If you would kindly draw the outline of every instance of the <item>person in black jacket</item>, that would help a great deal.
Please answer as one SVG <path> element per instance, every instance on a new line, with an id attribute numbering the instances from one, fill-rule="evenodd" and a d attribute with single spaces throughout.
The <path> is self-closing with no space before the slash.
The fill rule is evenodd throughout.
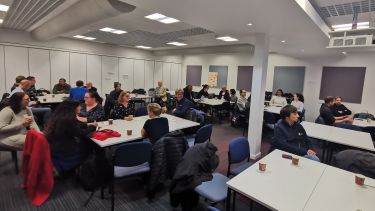
<path id="1" fill-rule="evenodd" d="M 110 93 L 106 98 L 105 104 L 104 107 L 105 116 L 108 117 L 115 104 L 116 104 L 119 96 L 122 91 L 121 87 L 121 83 L 117 82 L 115 82 L 114 85 L 114 90 L 110 92 Z"/>
<path id="2" fill-rule="evenodd" d="M 352 114 L 352 113 L 346 106 L 342 104 L 342 98 L 340 96 L 336 96 L 335 99 L 335 103 L 333 107 L 332 106 L 332 111 L 335 117 L 347 116 Z"/>
<path id="3" fill-rule="evenodd" d="M 330 96 L 327 96 L 324 100 L 324 102 L 321 107 L 320 110 L 320 118 L 321 116 L 324 120 L 324 123 L 327 125 L 333 126 L 342 123 L 350 123 L 353 121 L 352 117 L 343 116 L 337 117 L 335 117 L 333 111 L 332 113 L 332 108 L 334 105 L 335 101 L 334 97 Z"/>
<path id="4" fill-rule="evenodd" d="M 280 114 L 281 118 L 275 126 L 274 132 L 274 136 L 272 144 L 272 149 L 278 149 L 301 156 L 303 156 L 309 159 L 319 161 L 319 159 L 316 155 L 316 153 L 313 149 L 310 141 L 307 137 L 306 131 L 304 129 L 302 125 L 298 122 L 299 118 L 297 108 L 291 105 L 287 105 L 281 109 Z"/>
<path id="5" fill-rule="evenodd" d="M 197 99 L 201 99 L 203 97 L 201 96 L 206 97 L 207 97 L 209 96 L 208 91 L 209 87 L 206 83 L 205 85 L 202 85 L 202 88 L 197 95 Z"/>
<path id="6" fill-rule="evenodd" d="M 218 99 L 220 99 L 224 98 L 224 100 L 229 102 L 230 100 L 230 96 L 229 91 L 228 91 L 226 86 L 223 86 L 220 92 L 219 91 Z"/>
<path id="7" fill-rule="evenodd" d="M 193 96 L 192 85 L 187 85 L 183 90 L 184 98 L 192 102 L 193 102 L 194 97 Z"/>
<path id="8" fill-rule="evenodd" d="M 77 116 L 80 112 L 80 102 L 68 99 L 63 102 L 57 107 L 45 128 L 44 133 L 50 145 L 52 159 L 55 169 L 59 172 L 63 172 L 71 170 L 79 166 L 87 157 L 91 149 L 90 145 L 91 141 L 88 136 L 92 132 L 96 130 L 97 123 L 86 123 L 80 122 L 77 118 Z"/>

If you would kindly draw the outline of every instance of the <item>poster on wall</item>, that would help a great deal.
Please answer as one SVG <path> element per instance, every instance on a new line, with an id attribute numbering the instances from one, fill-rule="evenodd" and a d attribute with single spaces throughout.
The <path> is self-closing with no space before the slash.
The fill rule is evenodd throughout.
<path id="1" fill-rule="evenodd" d="M 211 65 L 209 66 L 208 79 L 208 85 L 210 85 L 210 86 L 216 88 L 221 87 L 227 85 L 228 73 L 228 66 L 221 66 Z M 211 74 L 216 75 L 213 82 L 216 82 L 211 84 L 213 85 L 211 86 L 210 84 L 210 76 Z M 214 77 L 213 75 L 212 77 Z"/>
<path id="2" fill-rule="evenodd" d="M 208 82 L 207 84 L 211 87 L 215 87 L 217 86 L 218 72 L 209 72 L 208 75 Z"/>

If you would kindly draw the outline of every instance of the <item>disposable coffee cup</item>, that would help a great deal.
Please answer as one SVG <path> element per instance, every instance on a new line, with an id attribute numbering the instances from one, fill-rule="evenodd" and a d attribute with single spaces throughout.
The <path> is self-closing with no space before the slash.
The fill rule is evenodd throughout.
<path id="1" fill-rule="evenodd" d="M 259 166 L 259 171 L 263 172 L 266 171 L 266 164 L 265 163 L 261 163 L 260 161 Z"/>
<path id="2" fill-rule="evenodd" d="M 367 120 L 368 123 L 371 123 L 372 120 L 369 118 Z"/>
<path id="3" fill-rule="evenodd" d="M 56 96 L 53 94 L 52 97 L 53 98 Z"/>
<path id="4" fill-rule="evenodd" d="M 299 158 L 297 157 L 292 157 L 292 164 L 294 165 L 298 165 L 299 163 Z"/>
<path id="5" fill-rule="evenodd" d="M 363 175 L 357 174 L 355 176 L 355 182 L 356 184 L 361 186 L 364 185 L 365 179 L 365 177 Z"/>
<path id="6" fill-rule="evenodd" d="M 132 130 L 130 129 L 128 130 L 127 131 L 127 135 L 130 136 L 132 135 Z"/>
<path id="7" fill-rule="evenodd" d="M 109 126 L 110 125 L 114 124 L 113 123 L 113 119 L 108 119 Z"/>
<path id="8" fill-rule="evenodd" d="M 43 98 L 43 102 L 46 102 L 48 100 L 45 98 Z"/>

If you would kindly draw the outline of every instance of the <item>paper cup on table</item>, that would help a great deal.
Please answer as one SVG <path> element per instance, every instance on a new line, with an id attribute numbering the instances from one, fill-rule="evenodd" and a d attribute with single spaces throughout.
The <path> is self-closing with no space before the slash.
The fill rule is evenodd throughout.
<path id="1" fill-rule="evenodd" d="M 292 164 L 294 165 L 298 165 L 299 163 L 299 158 L 297 157 L 292 157 Z"/>
<path id="2" fill-rule="evenodd" d="M 113 119 L 108 119 L 108 124 L 111 125 L 113 124 Z"/>
<path id="3" fill-rule="evenodd" d="M 48 100 L 45 98 L 43 98 L 43 102 L 46 102 Z"/>
<path id="4" fill-rule="evenodd" d="M 130 129 L 127 130 L 127 135 L 130 136 L 132 135 L 132 130 Z"/>
<path id="5" fill-rule="evenodd" d="M 260 162 L 259 163 L 259 171 L 263 172 L 266 171 L 266 163 Z"/>
<path id="6" fill-rule="evenodd" d="M 365 180 L 365 176 L 358 174 L 356 174 L 355 177 L 355 182 L 356 184 L 361 186 L 364 185 Z"/>

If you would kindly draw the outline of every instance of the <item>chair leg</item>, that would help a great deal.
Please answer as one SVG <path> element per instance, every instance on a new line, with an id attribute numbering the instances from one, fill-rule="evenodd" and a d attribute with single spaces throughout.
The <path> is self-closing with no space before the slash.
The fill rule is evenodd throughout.
<path id="1" fill-rule="evenodd" d="M 115 200 L 114 196 L 115 192 L 114 187 L 114 180 L 112 180 L 111 183 L 111 188 L 112 192 L 111 199 L 111 210 L 114 211 L 114 200 Z"/>
<path id="2" fill-rule="evenodd" d="M 232 210 L 235 210 L 236 196 L 236 192 L 233 192 L 233 199 L 232 206 Z"/>
<path id="3" fill-rule="evenodd" d="M 105 187 L 103 187 L 105 186 L 101 187 L 101 199 L 104 199 L 104 191 Z"/>
<path id="4" fill-rule="evenodd" d="M 13 162 L 14 160 L 15 166 L 15 170 L 16 174 L 19 174 L 18 160 L 17 151 L 11 151 L 12 157 Z"/>
<path id="5" fill-rule="evenodd" d="M 254 203 L 252 199 L 250 202 L 250 211 L 254 210 L 253 209 L 253 207 Z"/>
<path id="6" fill-rule="evenodd" d="M 85 201 L 84 206 L 85 207 L 86 207 L 94 195 L 96 191 L 95 189 L 90 195 L 89 198 Z"/>

